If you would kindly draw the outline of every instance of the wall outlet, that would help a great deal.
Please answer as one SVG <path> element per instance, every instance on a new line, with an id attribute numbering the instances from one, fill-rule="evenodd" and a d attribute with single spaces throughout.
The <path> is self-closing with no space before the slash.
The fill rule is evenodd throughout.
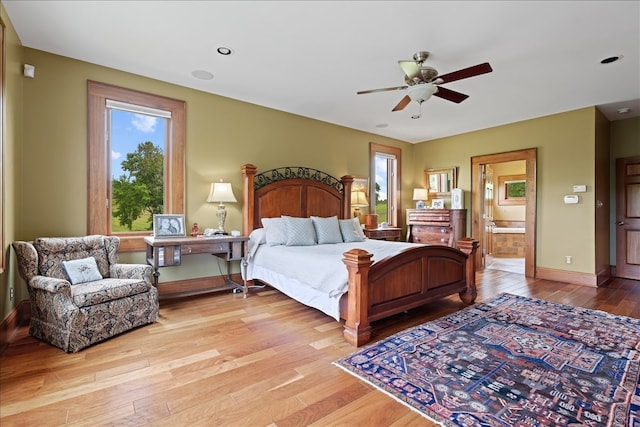
<path id="1" fill-rule="evenodd" d="M 13 301 L 14 297 L 14 289 L 15 288 L 11 287 L 9 289 L 9 295 L 10 301 Z"/>
<path id="2" fill-rule="evenodd" d="M 566 264 L 571 264 L 572 262 L 572 256 L 565 256 L 565 260 Z"/>

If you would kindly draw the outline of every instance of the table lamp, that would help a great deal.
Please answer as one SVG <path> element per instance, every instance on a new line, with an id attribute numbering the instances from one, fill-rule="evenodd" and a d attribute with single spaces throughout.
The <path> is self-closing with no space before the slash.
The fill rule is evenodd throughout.
<path id="1" fill-rule="evenodd" d="M 425 207 L 425 201 L 428 200 L 428 189 L 426 188 L 414 188 L 413 193 L 413 200 L 416 201 L 416 209 L 424 209 Z"/>
<path id="2" fill-rule="evenodd" d="M 356 190 L 351 192 L 351 206 L 355 208 L 354 211 L 354 217 L 360 217 L 360 208 L 365 207 L 369 205 L 364 191 L 360 190 Z"/>
<path id="3" fill-rule="evenodd" d="M 206 201 L 211 203 L 215 202 L 219 203 L 216 214 L 218 221 L 218 228 L 215 232 L 215 234 L 221 234 L 225 235 L 227 234 L 224 230 L 224 224 L 227 213 L 223 203 L 233 203 L 237 202 L 232 190 L 231 184 L 222 182 L 222 180 L 217 183 L 212 183 L 209 195 Z"/>

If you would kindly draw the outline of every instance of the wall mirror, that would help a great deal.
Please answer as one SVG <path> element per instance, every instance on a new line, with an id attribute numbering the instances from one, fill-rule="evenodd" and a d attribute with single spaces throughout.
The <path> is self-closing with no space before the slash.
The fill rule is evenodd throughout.
<path id="1" fill-rule="evenodd" d="M 456 188 L 457 184 L 457 167 L 448 167 L 450 168 L 428 169 L 424 169 L 424 179 L 425 185 L 429 190 L 429 197 L 437 197 L 450 196 L 452 188 Z"/>

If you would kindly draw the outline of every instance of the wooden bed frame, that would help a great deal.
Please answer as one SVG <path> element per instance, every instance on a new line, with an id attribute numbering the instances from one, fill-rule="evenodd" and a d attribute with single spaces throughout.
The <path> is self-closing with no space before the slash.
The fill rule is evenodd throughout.
<path id="1" fill-rule="evenodd" d="M 457 292 L 464 303 L 473 304 L 477 294 L 475 283 L 475 253 L 479 242 L 470 238 L 463 238 L 458 243 L 458 249 L 435 245 L 426 245 L 407 250 L 396 256 L 386 258 L 375 263 L 371 261 L 372 254 L 360 249 L 354 249 L 344 253 L 343 261 L 348 269 L 348 291 L 340 300 L 340 316 L 345 320 L 343 333 L 346 340 L 354 346 L 361 346 L 371 339 L 371 322 L 405 311 Z M 255 165 L 247 164 L 241 167 L 243 178 L 243 234 L 247 235 L 256 228 L 262 227 L 261 218 L 287 216 L 302 217 L 318 216 L 325 217 L 336 216 L 343 219 L 351 217 L 350 195 L 353 176 L 344 176 L 339 180 L 321 171 L 304 167 L 285 167 L 271 170 L 258 174 Z"/>

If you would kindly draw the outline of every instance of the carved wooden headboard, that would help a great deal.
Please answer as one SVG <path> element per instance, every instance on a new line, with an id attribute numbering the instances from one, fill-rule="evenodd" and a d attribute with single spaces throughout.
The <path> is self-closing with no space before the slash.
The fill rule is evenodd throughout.
<path id="1" fill-rule="evenodd" d="M 243 178 L 243 234 L 248 235 L 253 229 L 262 227 L 261 218 L 279 217 L 283 215 L 298 217 L 320 216 L 325 217 L 336 216 L 341 219 L 349 218 L 351 214 L 350 196 L 353 177 L 348 175 L 338 179 L 321 171 L 306 167 L 283 167 L 266 171 L 258 174 L 256 166 L 247 163 L 241 167 Z"/>

